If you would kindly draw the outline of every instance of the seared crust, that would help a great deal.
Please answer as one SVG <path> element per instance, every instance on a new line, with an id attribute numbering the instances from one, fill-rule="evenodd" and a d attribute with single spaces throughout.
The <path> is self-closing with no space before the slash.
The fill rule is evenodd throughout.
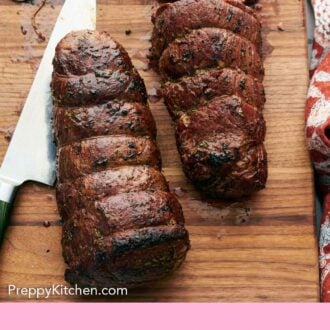
<path id="1" fill-rule="evenodd" d="M 159 70 L 164 80 L 173 79 L 177 79 L 185 75 L 192 75 L 199 69 L 214 67 L 239 69 L 246 73 L 251 75 L 261 80 L 263 79 L 264 71 L 261 59 L 254 45 L 248 40 L 242 38 L 227 30 L 216 28 L 204 28 L 190 32 L 185 37 L 175 40 L 163 53 L 159 62 Z"/>
<path id="2" fill-rule="evenodd" d="M 85 106 L 89 104 L 94 104 L 103 103 L 110 100 L 117 99 L 133 102 L 147 102 L 147 95 L 144 83 L 136 70 L 132 65 L 131 61 L 127 53 L 122 46 L 110 39 L 106 32 L 99 32 L 95 34 L 89 31 L 83 35 L 79 32 L 72 32 L 68 36 L 61 40 L 56 49 L 56 55 L 53 62 L 54 67 L 52 83 L 54 100 L 57 105 L 72 106 Z"/>
<path id="3" fill-rule="evenodd" d="M 124 165 L 143 165 L 147 164 L 156 168 L 161 168 L 161 163 L 160 154 L 155 142 L 147 137 L 115 136 L 100 136 L 91 138 L 61 147 L 58 154 L 58 175 L 60 182 L 77 178 L 94 172 L 103 171 L 107 169 Z"/>
<path id="4" fill-rule="evenodd" d="M 66 270 L 65 279 L 71 283 L 79 283 L 84 287 L 125 287 L 129 288 L 148 285 L 156 279 L 166 277 L 179 267 L 184 260 L 188 249 L 187 242 L 189 240 L 187 231 L 181 226 L 158 226 L 122 232 L 110 236 L 98 241 L 93 250 L 93 254 L 89 251 L 89 247 L 94 243 L 91 239 L 89 246 L 85 246 L 85 253 L 82 253 L 83 258 L 81 264 Z M 66 244 L 64 239 L 64 246 L 71 247 L 77 244 Z M 65 251 L 66 257 L 75 251 Z M 72 235 L 75 239 L 79 239 L 79 235 Z M 88 236 L 89 231 L 87 231 L 84 237 Z"/>
<path id="5" fill-rule="evenodd" d="M 154 139 L 156 138 L 156 128 L 154 120 L 147 104 L 111 101 L 106 103 L 87 107 L 55 107 L 54 112 L 54 123 L 56 138 L 60 146 L 66 144 L 78 141 L 89 137 L 103 135 L 115 135 L 138 136 L 149 136 Z"/>
<path id="6" fill-rule="evenodd" d="M 238 198 L 249 195 L 264 188 L 267 180 L 267 154 L 263 144 L 265 137 L 265 123 L 262 112 L 266 100 L 262 83 L 264 71 L 261 55 L 261 25 L 253 10 L 245 5 L 246 2 L 235 0 L 181 0 L 159 6 L 153 17 L 154 28 L 152 38 L 151 63 L 156 66 L 164 82 L 162 92 L 165 103 L 176 125 L 176 138 L 185 173 L 198 188 L 207 195 L 218 198 Z"/>
<path id="7" fill-rule="evenodd" d="M 54 97 L 58 105 L 69 106 L 77 106 L 81 107 L 91 104 L 93 105 L 110 101 L 116 99 L 131 102 L 146 102 L 147 96 L 144 84 L 141 78 L 136 71 L 117 70 L 112 72 L 97 73 L 91 73 L 81 76 L 64 76 L 57 73 L 53 73 L 52 87 L 54 91 Z M 79 97 L 75 99 L 74 95 L 79 95 Z"/>
<path id="8" fill-rule="evenodd" d="M 182 116 L 177 121 L 177 141 L 186 175 L 203 191 L 212 197 L 220 197 L 235 198 L 247 195 L 264 187 L 267 176 L 267 157 L 263 145 L 265 134 L 265 123 L 262 115 L 257 108 L 252 107 L 236 96 L 224 96 L 212 99 L 208 104 Z"/>
<path id="9" fill-rule="evenodd" d="M 162 93 L 167 107 L 173 117 L 179 117 L 182 113 L 199 106 L 207 103 L 215 97 L 223 95 L 236 95 L 240 97 L 247 103 L 258 108 L 263 108 L 265 102 L 265 98 L 263 85 L 255 78 L 240 71 L 227 68 L 223 69 L 218 68 L 214 68 L 209 70 L 203 70 L 196 72 L 195 76 L 184 77 L 176 82 L 169 82 L 164 85 Z"/>
<path id="10" fill-rule="evenodd" d="M 56 48 L 56 55 L 53 61 L 54 71 L 55 74 L 63 75 L 64 77 L 81 76 L 88 74 L 97 74 L 98 70 L 112 72 L 121 69 L 130 72 L 134 70 L 130 59 L 127 53 L 122 46 L 110 38 L 108 32 L 101 32 L 87 31 L 82 31 L 72 32 L 60 41 Z M 80 98 L 75 95 L 75 99 Z"/>
<path id="11" fill-rule="evenodd" d="M 259 52 L 261 45 L 260 23 L 255 16 L 253 11 L 238 1 L 204 0 L 182 0 L 172 4 L 168 3 L 160 6 L 153 17 L 154 27 L 152 38 L 152 58 L 159 59 L 162 53 L 173 40 L 177 38 L 181 38 L 187 34 L 192 30 L 208 27 L 225 29 L 233 32 L 240 36 L 250 40 L 256 47 Z"/>
<path id="12" fill-rule="evenodd" d="M 184 225 L 182 209 L 175 196 L 169 192 L 169 187 L 161 171 L 161 158 L 156 142 L 156 130 L 155 123 L 147 103 L 146 89 L 143 81 L 133 66 L 125 50 L 104 32 L 81 31 L 68 34 L 57 46 L 56 51 L 52 84 L 54 100 L 54 125 L 56 141 L 58 146 L 58 174 L 57 199 L 60 213 L 64 222 L 62 239 L 63 255 L 68 267 L 65 277 L 71 283 L 82 287 L 91 286 L 100 288 L 117 286 L 132 287 L 148 284 L 171 273 L 182 263 L 189 248 L 189 237 Z"/>
<path id="13" fill-rule="evenodd" d="M 98 200 L 84 200 L 80 207 L 70 211 L 70 216 L 64 222 L 73 222 L 74 227 L 79 226 L 80 219 L 86 214 L 90 217 L 96 218 L 99 223 L 97 229 L 101 230 L 102 236 L 108 236 L 118 232 L 134 229 L 139 229 L 149 227 L 155 227 L 161 225 L 171 226 L 184 224 L 183 214 L 180 206 L 177 200 L 170 192 L 164 191 L 140 191 L 136 192 L 131 192 L 121 193 L 116 195 L 104 197 Z"/>
<path id="14" fill-rule="evenodd" d="M 170 192 L 165 192 L 161 191 L 155 192 L 139 191 L 141 192 L 132 192 L 124 193 L 102 199 L 101 201 L 96 202 L 95 206 L 96 210 L 108 227 L 109 233 L 121 232 L 130 229 L 138 229 L 163 225 L 169 226 L 178 224 L 182 226 L 184 222 L 182 210 L 177 201 Z"/>
<path id="15" fill-rule="evenodd" d="M 168 191 L 169 189 L 168 185 L 164 177 L 159 170 L 145 165 L 140 166 L 123 166 L 116 168 L 112 168 L 105 171 L 97 172 L 77 178 L 79 179 L 59 184 L 57 188 L 57 199 L 61 214 L 69 215 L 71 210 L 82 207 L 85 201 L 94 201 L 99 200 L 105 197 L 117 195 L 123 193 L 145 191 Z"/>

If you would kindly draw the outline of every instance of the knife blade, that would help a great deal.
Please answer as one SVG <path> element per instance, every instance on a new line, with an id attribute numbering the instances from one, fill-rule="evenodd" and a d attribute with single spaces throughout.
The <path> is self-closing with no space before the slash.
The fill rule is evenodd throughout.
<path id="1" fill-rule="evenodd" d="M 0 169 L 0 245 L 3 239 L 5 229 L 8 224 L 10 211 L 12 207 L 16 191 L 20 185 L 27 181 L 33 181 L 52 186 L 55 182 L 55 172 L 56 150 L 53 139 L 51 119 L 52 111 L 52 100 L 50 87 L 52 71 L 52 61 L 55 54 L 55 48 L 59 41 L 68 33 L 75 30 L 90 29 L 95 29 L 96 21 L 96 0 L 66 0 L 61 10 L 33 82 L 7 151 Z"/>

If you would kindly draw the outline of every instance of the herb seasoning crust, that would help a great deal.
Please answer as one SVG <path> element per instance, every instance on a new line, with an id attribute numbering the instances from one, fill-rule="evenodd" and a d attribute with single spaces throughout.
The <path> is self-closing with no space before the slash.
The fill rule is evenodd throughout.
<path id="1" fill-rule="evenodd" d="M 81 287 L 135 287 L 145 285 L 171 274 L 183 261 L 190 246 L 181 207 L 177 199 L 169 190 L 168 184 L 161 172 L 161 158 L 156 142 L 156 127 L 147 102 L 147 96 L 144 82 L 133 66 L 126 51 L 106 33 L 86 30 L 68 34 L 58 45 L 53 63 L 54 67 L 52 82 L 54 106 L 54 129 L 58 149 L 57 184 L 57 199 L 59 211 L 64 223 L 62 241 L 63 255 L 68 267 L 65 274 L 66 281 Z"/>
<path id="2" fill-rule="evenodd" d="M 176 139 L 184 170 L 188 178 L 205 194 L 217 198 L 240 198 L 251 194 L 264 188 L 267 180 L 267 154 L 263 145 L 266 129 L 263 114 L 265 95 L 262 83 L 264 72 L 261 53 L 262 40 L 261 35 L 261 25 L 253 10 L 240 1 L 234 0 L 181 0 L 160 4 L 152 18 L 154 26 L 152 37 L 151 63 L 159 71 L 164 83 L 162 89 L 165 103 L 176 125 Z"/>

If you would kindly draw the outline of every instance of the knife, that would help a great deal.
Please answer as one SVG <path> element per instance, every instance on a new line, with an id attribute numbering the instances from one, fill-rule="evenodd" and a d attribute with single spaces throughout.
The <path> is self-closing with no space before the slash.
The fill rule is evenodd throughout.
<path id="1" fill-rule="evenodd" d="M 5 230 L 8 225 L 10 214 L 18 188 L 26 181 L 33 181 L 52 186 L 55 184 L 56 177 L 55 172 L 56 150 L 53 140 L 51 117 L 52 117 L 52 99 L 50 86 L 52 71 L 52 61 L 55 54 L 55 48 L 59 41 L 68 33 L 75 30 L 90 29 L 95 29 L 96 21 L 96 0 L 66 0 L 62 8 L 40 64 L 12 138 L 0 169 L 0 246 L 3 241 Z"/>

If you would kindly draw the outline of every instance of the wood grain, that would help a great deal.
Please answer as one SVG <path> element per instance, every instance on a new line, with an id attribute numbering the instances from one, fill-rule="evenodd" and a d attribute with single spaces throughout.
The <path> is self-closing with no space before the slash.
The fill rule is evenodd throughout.
<path id="1" fill-rule="evenodd" d="M 294 0 L 262 0 L 262 15 L 264 23 L 264 40 L 274 49 L 265 59 L 266 74 L 265 81 L 267 100 L 265 115 L 267 122 L 267 134 L 266 145 L 269 155 L 269 181 L 266 189 L 250 198 L 233 203 L 206 200 L 193 188 L 183 175 L 179 158 L 175 145 L 173 126 L 162 101 L 150 104 L 158 126 L 158 140 L 162 155 L 165 174 L 172 189 L 181 188 L 185 191 L 180 197 L 191 236 L 192 249 L 183 267 L 171 277 L 148 288 L 130 291 L 129 296 L 121 299 L 130 301 L 319 301 L 317 257 L 314 223 L 314 194 L 311 168 L 305 146 L 304 133 L 304 106 L 308 80 L 306 45 L 302 1 Z M 53 189 L 30 182 L 22 188 L 17 199 L 9 230 L 0 257 L 0 300 L 27 300 L 20 296 L 8 296 L 7 288 L 10 283 L 20 287 L 48 287 L 53 284 L 65 284 L 63 277 L 65 266 L 61 256 L 60 236 L 61 230 Z M 21 107 L 28 92 L 45 45 L 38 41 L 30 25 L 30 16 L 37 7 L 29 5 L 18 5 L 9 0 L 0 0 L 0 160 L 9 144 L 5 137 L 16 124 Z M 125 46 L 144 79 L 150 94 L 159 86 L 159 78 L 153 71 L 146 68 L 146 56 L 148 51 L 151 28 L 150 18 L 153 1 L 133 0 L 104 0 L 98 2 L 98 29 L 107 31 Z M 52 0 L 53 6 L 47 5 L 37 20 L 41 32 L 48 36 L 56 19 L 62 0 Z M 60 301 L 101 299 L 57 296 L 51 298 Z M 281 21 L 286 31 L 278 31 L 277 26 Z M 48 229 L 43 226 L 44 220 L 52 223 Z M 133 32 L 129 35 L 125 34 L 126 29 Z M 21 25 L 26 32 L 25 36 L 21 31 Z"/>

